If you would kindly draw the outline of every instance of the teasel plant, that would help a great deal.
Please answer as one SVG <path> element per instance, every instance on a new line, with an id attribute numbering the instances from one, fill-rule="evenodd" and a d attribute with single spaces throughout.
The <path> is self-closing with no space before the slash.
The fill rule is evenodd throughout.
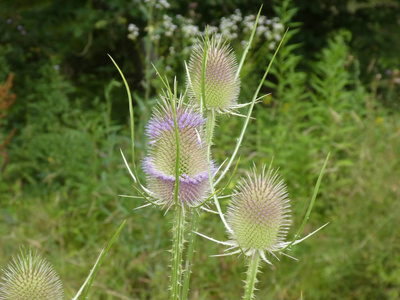
<path id="1" fill-rule="evenodd" d="M 210 191 L 209 171 L 213 177 L 218 168 L 212 160 L 207 148 L 205 134 L 205 119 L 201 113 L 198 106 L 190 105 L 187 101 L 186 93 L 178 94 L 176 79 L 171 89 L 167 78 L 159 77 L 165 88 L 160 96 L 159 101 L 146 127 L 146 132 L 149 142 L 147 155 L 142 161 L 142 168 L 146 177 L 147 185 L 142 184 L 138 176 L 135 165 L 132 172 L 122 151 L 121 154 L 133 180 L 136 184 L 136 188 L 141 198 L 147 201 L 146 206 L 158 206 L 166 212 L 173 211 L 171 262 L 170 289 L 170 299 L 181 299 L 182 289 L 183 263 L 183 253 L 185 241 L 185 235 L 186 219 L 188 212 L 201 207 L 211 198 Z M 121 195 L 129 197 L 133 196 Z"/>
<path id="2" fill-rule="evenodd" d="M 149 140 L 149 147 L 148 154 L 143 161 L 142 166 L 147 179 L 148 197 L 152 198 L 150 203 L 161 206 L 167 211 L 173 208 L 174 212 L 172 248 L 171 283 L 170 299 L 180 299 L 181 289 L 181 280 L 183 272 L 182 265 L 182 256 L 185 241 L 184 237 L 187 211 L 200 207 L 206 202 L 210 192 L 208 167 L 212 169 L 211 174 L 215 173 L 216 167 L 207 151 L 204 128 L 205 120 L 196 107 L 184 104 L 184 95 L 177 96 L 175 84 L 173 95 L 170 91 L 165 95 L 160 96 L 161 101 L 152 116 L 147 126 L 147 133 Z"/>
<path id="3" fill-rule="evenodd" d="M 59 300 L 63 299 L 64 292 L 62 283 L 58 275 L 50 263 L 39 253 L 35 250 L 21 247 L 20 251 L 17 255 L 13 256 L 11 260 L 2 273 L 0 280 L 0 299 L 5 300 L 29 299 L 36 300 Z"/>
<path id="4" fill-rule="evenodd" d="M 285 38 L 287 30 L 272 58 L 251 101 L 244 104 L 238 104 L 237 100 L 240 88 L 240 72 L 254 35 L 261 9 L 260 9 L 248 44 L 245 50 L 239 65 L 237 65 L 234 55 L 228 45 L 219 38 L 214 37 L 209 40 L 207 34 L 202 43 L 195 45 L 189 64 L 186 68 L 188 87 L 193 101 L 199 105 L 207 118 L 206 130 L 208 151 L 209 154 L 212 144 L 212 138 L 217 114 L 225 113 L 242 116 L 236 112 L 241 107 L 250 106 L 235 148 L 225 167 L 217 179 L 209 170 L 209 175 L 211 191 L 218 213 L 231 239 L 227 242 L 220 242 L 196 232 L 197 228 L 197 222 L 192 228 L 192 233 L 197 234 L 219 243 L 229 246 L 232 252 L 224 255 L 243 254 L 249 258 L 247 277 L 245 283 L 244 299 L 253 299 L 260 258 L 271 265 L 265 254 L 268 253 L 278 258 L 275 252 L 291 257 L 283 251 L 301 242 L 323 228 L 326 224 L 304 238 L 299 238 L 310 215 L 329 156 L 327 157 L 320 174 L 308 209 L 301 226 L 292 241 L 285 241 L 290 225 L 290 206 L 285 184 L 279 180 L 279 175 L 270 166 L 267 171 L 263 165 L 261 174 L 257 174 L 256 166 L 247 176 L 247 180 L 243 180 L 233 194 L 231 203 L 225 216 L 221 209 L 215 187 L 224 177 L 230 168 L 240 147 L 250 119 L 253 108 L 259 99 L 259 93 L 274 60 Z M 186 272 L 184 287 L 190 274 Z M 184 289 L 184 295 L 183 299 L 187 299 L 187 289 Z M 189 259 L 191 254 L 189 250 Z"/>
<path id="5" fill-rule="evenodd" d="M 2 270 L 2 274 L 0 278 L 0 300 L 60 300 L 64 299 L 64 294 L 62 281 L 53 267 L 37 250 L 30 247 L 25 247 L 21 246 L 18 254 L 12 256 L 11 260 L 6 267 Z M 119 235 L 124 226 L 126 221 L 124 221 L 119 227 L 107 244 L 100 253 L 95 263 L 81 287 L 72 300 L 86 299 L 91 288 L 94 280 L 105 257 Z"/>
<path id="6" fill-rule="evenodd" d="M 261 98 L 259 93 L 281 44 L 278 47 L 263 76 L 251 101 L 244 104 L 238 104 L 238 97 L 240 90 L 240 72 L 252 43 L 261 11 L 261 7 L 248 43 L 238 64 L 230 46 L 220 37 L 205 35 L 194 48 L 190 61 L 186 66 L 187 76 L 187 86 L 184 92 L 178 94 L 176 78 L 171 87 L 167 78 L 163 77 L 157 69 L 156 72 L 165 87 L 159 98 L 159 102 L 150 119 L 145 131 L 149 141 L 148 155 L 142 160 L 142 169 L 146 178 L 147 185 L 141 182 L 136 165 L 134 137 L 135 136 L 133 107 L 130 89 L 122 72 L 115 61 L 110 57 L 122 77 L 128 94 L 131 127 L 132 169 L 121 149 L 124 162 L 135 184 L 139 196 L 121 195 L 127 197 L 144 199 L 147 203 L 137 208 L 155 206 L 174 213 L 172 229 L 172 251 L 170 285 L 170 299 L 188 299 L 191 269 L 193 259 L 199 219 L 199 209 L 209 210 L 207 205 L 212 199 L 222 221 L 230 234 L 234 234 L 219 204 L 219 197 L 230 183 L 238 166 L 239 159 L 226 185 L 221 188 L 217 188 L 231 168 L 243 140 L 254 106 Z M 238 113 L 238 109 L 247 106 L 248 110 L 244 118 L 243 126 L 232 155 L 219 166 L 212 160 L 211 149 L 217 114 L 229 114 L 243 116 Z M 191 220 L 188 242 L 185 239 L 185 232 L 188 225 L 187 216 L 190 212 Z M 188 243 L 185 264 L 183 264 L 184 245 Z"/>
<path id="7" fill-rule="evenodd" d="M 176 80 L 171 88 L 167 78 L 163 77 L 156 71 L 164 86 L 164 90 L 160 96 L 159 104 L 153 113 L 146 128 L 149 144 L 148 155 L 142 160 L 142 168 L 146 177 L 147 185 L 141 184 L 135 163 L 134 134 L 134 119 L 132 99 L 129 87 L 122 72 L 113 59 L 113 61 L 124 81 L 128 96 L 131 125 L 132 157 L 132 170 L 121 150 L 125 164 L 134 182 L 140 198 L 146 199 L 147 204 L 138 208 L 149 206 L 158 206 L 168 211 L 174 211 L 172 234 L 172 252 L 170 292 L 170 299 L 187 299 L 188 295 L 191 267 L 194 251 L 199 211 L 211 198 L 217 199 L 227 185 L 222 189 L 216 190 L 213 185 L 213 178 L 219 169 L 212 160 L 211 155 L 212 134 L 215 123 L 215 113 L 229 112 L 233 113 L 234 109 L 238 108 L 237 101 L 239 90 L 239 70 L 232 52 L 227 44 L 213 37 L 209 39 L 208 34 L 205 35 L 203 48 L 199 44 L 195 53 L 200 60 L 191 59 L 190 67 L 196 76 L 192 79 L 188 76 L 188 87 L 183 94 L 178 95 Z M 183 271 L 183 250 L 185 241 L 186 213 L 190 211 L 192 221 L 184 272 Z M 247 54 L 255 32 L 255 28 L 245 52 Z M 217 71 L 227 80 L 217 81 L 222 78 L 215 77 Z M 196 97 L 200 97 L 200 101 L 196 101 Z M 229 88 L 222 88 L 227 84 Z M 191 95 L 187 97 L 188 90 Z M 241 65 L 244 60 L 244 54 Z M 184 278 L 182 283 L 183 272 Z"/>
<path id="8" fill-rule="evenodd" d="M 256 18 L 252 33 L 239 63 L 237 63 L 233 53 L 226 41 L 224 42 L 221 37 L 212 36 L 210 40 L 207 34 L 199 44 L 195 46 L 189 62 L 189 66 L 186 66 L 187 74 L 187 83 L 192 102 L 198 105 L 207 119 L 206 129 L 207 143 L 207 153 L 211 152 L 213 133 L 216 122 L 217 115 L 222 114 L 227 114 L 239 116 L 244 118 L 243 126 L 235 147 L 231 156 L 225 160 L 219 169 L 220 172 L 218 178 L 209 171 L 210 187 L 215 206 L 220 217 L 226 228 L 230 228 L 220 206 L 218 197 L 219 193 L 216 193 L 216 187 L 226 175 L 235 160 L 249 123 L 254 106 L 263 96 L 259 97 L 260 90 L 263 85 L 267 75 L 285 37 L 283 37 L 281 42 L 277 48 L 250 102 L 242 104 L 238 104 L 238 99 L 240 88 L 240 73 L 252 43 L 256 30 L 259 17 L 261 13 L 262 7 L 261 7 Z M 194 245 L 195 238 L 197 234 L 198 222 L 198 214 L 194 214 L 192 221 L 192 231 L 190 245 Z M 183 299 L 187 299 L 190 271 L 186 271 L 185 276 L 183 294 Z M 187 270 L 190 270 L 191 260 L 193 257 L 193 247 L 189 249 L 186 262 Z M 248 107 L 247 115 L 238 114 L 238 109 L 243 107 Z M 240 157 L 237 162 L 231 177 L 227 183 L 230 183 L 240 161 Z M 221 191 L 225 190 L 226 185 Z"/>
<path id="9" fill-rule="evenodd" d="M 224 254 L 218 254 L 213 256 L 224 256 L 242 254 L 248 259 L 248 268 L 245 283 L 245 289 L 243 299 L 247 300 L 254 299 L 255 286 L 261 260 L 272 265 L 266 255 L 271 255 L 279 261 L 279 254 L 297 260 L 297 259 L 283 251 L 290 251 L 292 246 L 296 245 L 313 235 L 327 225 L 328 223 L 302 238 L 300 237 L 309 218 L 317 196 L 322 177 L 329 159 L 330 154 L 328 154 L 318 177 L 309 205 L 299 229 L 290 241 L 286 241 L 291 222 L 289 197 L 285 183 L 280 177 L 279 173 L 272 168 L 272 163 L 267 169 L 265 164 L 260 172 L 255 167 L 242 178 L 233 192 L 226 215 L 226 221 L 225 226 L 230 238 L 228 241 L 219 241 L 200 233 L 199 235 L 216 243 L 228 246 Z"/>

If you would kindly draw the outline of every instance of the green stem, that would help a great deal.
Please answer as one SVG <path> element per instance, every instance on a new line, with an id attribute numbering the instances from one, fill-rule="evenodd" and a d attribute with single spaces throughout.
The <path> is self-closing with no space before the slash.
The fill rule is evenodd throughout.
<path id="1" fill-rule="evenodd" d="M 135 125 L 134 117 L 133 104 L 132 97 L 128 83 L 123 73 L 117 64 L 114 60 L 110 55 L 108 55 L 119 72 L 123 80 L 126 90 L 128 96 L 129 108 L 130 119 L 131 139 L 131 146 L 132 152 L 131 150 L 132 156 L 133 172 L 136 177 L 137 178 L 133 180 L 136 182 L 136 181 L 141 185 L 136 172 L 135 155 L 135 140 L 134 136 L 135 128 L 134 123 Z"/>
<path id="2" fill-rule="evenodd" d="M 239 76 L 245 60 L 250 48 L 256 32 L 258 22 L 261 12 L 263 6 L 262 4 L 257 15 L 249 41 L 244 51 L 236 73 L 235 78 L 238 78 Z"/>
<path id="3" fill-rule="evenodd" d="M 250 258 L 249 264 L 247 272 L 247 277 L 245 283 L 245 293 L 243 299 L 245 300 L 249 300 L 253 299 L 254 295 L 255 283 L 256 285 L 257 280 L 257 276 L 260 258 L 260 255 L 258 251 L 256 251 L 253 256 L 254 257 Z"/>
<path id="4" fill-rule="evenodd" d="M 182 274 L 182 256 L 184 240 L 184 211 L 180 205 L 175 205 L 174 207 L 175 211 L 173 231 L 173 241 L 172 256 L 171 279 L 171 287 L 170 300 L 176 300 L 180 299 L 181 276 Z"/>
<path id="5" fill-rule="evenodd" d="M 193 233 L 197 231 L 198 225 L 199 217 L 197 209 L 193 209 L 191 232 L 190 236 L 185 268 L 184 283 L 183 282 L 182 298 L 183 300 L 187 299 L 189 290 L 190 278 L 191 272 L 191 268 L 194 254 L 195 244 L 197 234 Z M 210 160 L 210 154 L 212 142 L 213 132 L 215 125 L 215 116 L 212 111 L 208 110 L 207 112 L 206 131 L 206 139 L 208 148 L 207 151 L 207 156 L 209 169 L 210 185 L 213 190 L 212 178 L 210 166 L 211 161 Z"/>
<path id="6" fill-rule="evenodd" d="M 212 181 L 210 159 L 210 150 L 212 142 L 213 129 L 215 125 L 215 119 L 214 115 L 211 111 L 207 111 L 206 100 L 205 85 L 205 76 L 206 66 L 208 47 L 208 26 L 204 43 L 204 50 L 202 63 L 201 86 L 201 110 L 207 112 L 206 133 L 206 139 L 208 147 L 207 157 L 209 177 L 210 177 L 210 185 L 213 186 Z M 183 286 L 182 295 L 182 299 L 186 300 L 188 296 L 190 281 L 191 269 L 194 253 L 194 247 L 196 239 L 197 234 L 194 233 L 197 231 L 198 225 L 198 220 L 199 218 L 198 211 L 195 207 L 192 211 L 192 223 L 188 249 L 186 256 L 185 272 Z"/>
<path id="7" fill-rule="evenodd" d="M 192 263 L 193 261 L 194 251 L 195 247 L 194 247 L 196 240 L 197 234 L 195 233 L 197 230 L 198 226 L 199 216 L 198 209 L 194 209 L 192 212 L 191 230 L 187 255 L 185 267 L 184 279 L 183 284 L 182 295 L 181 299 L 186 300 L 188 296 L 190 280 Z"/>
<path id="8" fill-rule="evenodd" d="M 207 143 L 207 154 L 208 170 L 210 186 L 210 190 L 211 194 L 214 194 L 213 199 L 218 212 L 221 219 L 226 228 L 230 231 L 232 231 L 231 230 L 225 219 L 224 215 L 222 211 L 216 194 L 215 193 L 215 185 L 211 171 L 211 149 L 213 132 L 215 125 L 215 114 L 212 110 L 208 110 L 207 113 L 206 133 Z"/>
<path id="9" fill-rule="evenodd" d="M 176 80 L 174 83 L 174 92 L 168 85 L 168 91 L 171 104 L 173 110 L 176 145 L 176 153 L 175 176 L 174 201 L 174 205 L 173 205 L 175 212 L 173 230 L 172 228 L 173 234 L 172 260 L 171 275 L 171 289 L 170 300 L 178 300 L 180 297 L 182 270 L 182 257 L 184 242 L 184 232 L 185 220 L 183 204 L 180 203 L 179 194 L 180 172 L 180 145 L 179 132 L 177 118 L 177 97 Z"/>
<path id="10" fill-rule="evenodd" d="M 210 110 L 207 110 L 207 114 L 206 129 L 206 139 L 208 147 L 210 148 L 212 144 L 212 141 L 215 124 L 215 115 L 214 111 Z"/>

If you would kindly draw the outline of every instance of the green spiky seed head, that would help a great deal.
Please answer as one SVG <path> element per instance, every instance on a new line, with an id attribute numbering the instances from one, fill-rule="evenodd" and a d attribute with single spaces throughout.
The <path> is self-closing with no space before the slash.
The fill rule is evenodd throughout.
<path id="1" fill-rule="evenodd" d="M 35 251 L 22 248 L 19 254 L 13 257 L 11 261 L 3 271 L 0 281 L 0 300 L 59 300 L 63 299 L 63 290 L 61 281 L 51 265 L 39 254 Z"/>
<path id="2" fill-rule="evenodd" d="M 220 112 L 229 112 L 235 109 L 237 102 L 240 89 L 240 78 L 236 75 L 238 67 L 235 56 L 230 46 L 221 40 L 214 37 L 207 43 L 207 51 L 204 75 L 204 80 L 205 104 L 206 108 Z M 188 84 L 191 97 L 200 105 L 202 102 L 202 73 L 205 43 L 203 42 L 194 46 L 189 62 L 188 73 Z"/>
<path id="3" fill-rule="evenodd" d="M 265 172 L 265 165 L 260 175 L 255 168 L 242 179 L 234 193 L 228 209 L 227 221 L 232 230 L 231 238 L 237 242 L 240 247 L 246 251 L 266 251 L 271 253 L 281 248 L 281 246 L 285 239 L 290 225 L 290 208 L 287 190 L 285 185 L 277 173 L 271 167 Z"/>

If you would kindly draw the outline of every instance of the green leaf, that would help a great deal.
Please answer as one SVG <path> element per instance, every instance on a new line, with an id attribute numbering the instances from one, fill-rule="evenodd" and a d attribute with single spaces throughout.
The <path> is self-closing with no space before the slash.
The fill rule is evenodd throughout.
<path id="1" fill-rule="evenodd" d="M 126 222 L 126 219 L 120 226 L 108 243 L 106 247 L 102 250 L 100 254 L 88 276 L 86 280 L 78 292 L 72 300 L 75 300 L 84 292 L 82 299 L 86 299 L 88 293 L 96 276 L 102 262 L 103 262 L 104 258 L 119 235 Z"/>

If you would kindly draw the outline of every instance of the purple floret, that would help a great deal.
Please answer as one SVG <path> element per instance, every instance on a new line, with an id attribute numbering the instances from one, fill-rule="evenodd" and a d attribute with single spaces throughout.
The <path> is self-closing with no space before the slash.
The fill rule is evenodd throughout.
<path id="1" fill-rule="evenodd" d="M 166 131 L 170 131 L 174 130 L 174 117 L 172 111 L 170 111 L 162 116 L 157 115 L 150 119 L 150 120 L 146 127 L 146 135 L 151 139 L 156 139 L 161 134 Z M 197 128 L 205 123 L 205 119 L 201 115 L 201 114 L 190 111 L 186 111 L 182 109 L 177 109 L 177 123 L 179 129 L 188 128 Z"/>
<path id="2" fill-rule="evenodd" d="M 209 192 L 209 177 L 208 170 L 204 170 L 194 176 L 190 176 L 184 173 L 179 176 L 179 193 L 178 195 L 181 202 L 194 206 L 203 201 Z M 172 204 L 173 202 L 175 186 L 175 175 L 164 174 L 156 168 L 151 157 L 148 157 L 143 160 L 142 167 L 147 176 L 147 180 L 149 184 L 149 189 L 158 196 L 160 200 L 167 204 Z M 217 169 L 213 161 L 211 164 L 211 173 L 214 175 Z"/>

